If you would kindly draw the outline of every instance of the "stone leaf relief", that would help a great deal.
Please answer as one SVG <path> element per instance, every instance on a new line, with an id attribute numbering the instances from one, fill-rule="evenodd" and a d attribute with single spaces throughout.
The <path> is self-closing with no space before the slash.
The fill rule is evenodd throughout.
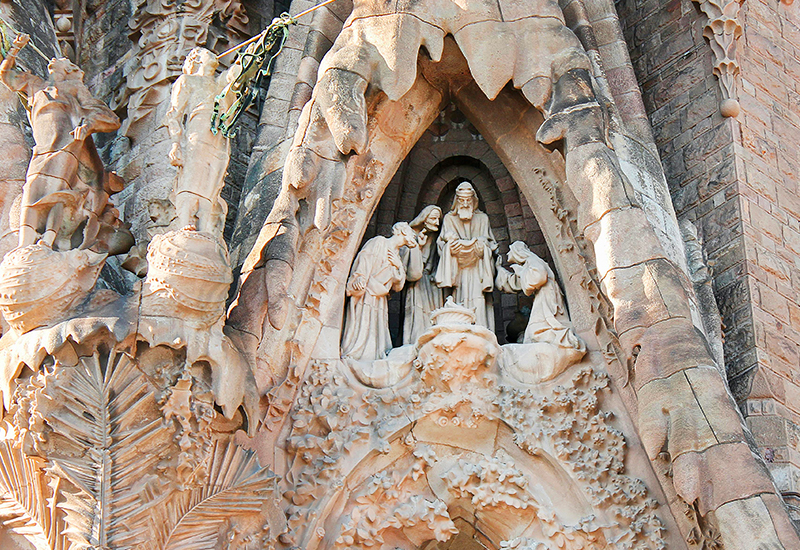
<path id="1" fill-rule="evenodd" d="M 704 28 L 704 37 L 709 40 L 715 59 L 714 74 L 718 77 L 723 98 L 720 108 L 721 113 L 727 117 L 736 117 L 740 110 L 736 90 L 736 77 L 739 72 L 739 64 L 736 58 L 737 41 L 743 30 L 738 18 L 740 7 L 742 0 L 693 0 L 708 19 Z"/>
<path id="2" fill-rule="evenodd" d="M 20 491 L 20 484 L 31 484 L 44 477 L 51 488 L 48 522 L 61 522 L 72 548 L 216 548 L 224 530 L 235 529 L 244 538 L 260 544 L 282 530 L 281 523 L 270 526 L 277 514 L 266 509 L 275 485 L 274 474 L 258 466 L 254 454 L 233 444 L 231 431 L 237 427 L 214 411 L 210 383 L 193 377 L 187 370 L 178 375 L 184 364 L 179 351 L 139 344 L 136 354 L 125 347 L 108 351 L 108 336 L 101 331 L 84 341 L 70 340 L 45 361 L 28 380 L 20 379 L 8 412 L 19 430 L 6 432 L 5 445 L 18 449 L 30 464 L 21 478 L 3 477 L 0 481 L 5 496 Z M 46 543 L 37 543 L 37 548 L 63 548 L 52 533 Z M 24 534 L 29 525 L 14 529 Z M 3 468 L 10 468 L 4 457 Z"/>
<path id="3" fill-rule="evenodd" d="M 607 377 L 584 367 L 558 385 L 526 385 L 500 371 L 497 360 L 502 352 L 493 333 L 475 324 L 475 313 L 451 301 L 433 314 L 433 326 L 419 339 L 414 371 L 390 388 L 372 388 L 361 384 L 345 361 L 315 362 L 291 413 L 292 427 L 288 449 L 293 460 L 285 485 L 289 516 L 288 530 L 280 539 L 290 547 L 305 547 L 316 537 L 323 537 L 319 547 L 351 548 L 387 545 L 412 549 L 429 540 L 447 540 L 455 531 L 448 510 L 450 503 L 466 499 L 477 510 L 510 507 L 536 516 L 543 548 L 590 548 L 604 540 L 618 548 L 664 548 L 663 525 L 656 514 L 657 502 L 648 496 L 643 482 L 624 475 L 625 445 L 623 435 L 606 424 L 606 414 L 599 407 L 598 395 L 608 384 Z M 473 429 L 487 422 L 502 422 L 513 430 L 516 444 L 527 453 L 552 457 L 577 485 L 604 521 L 586 517 L 579 526 L 560 520 L 557 513 L 533 499 L 527 489 L 530 482 L 503 449 L 475 461 L 460 459 L 442 461 L 429 445 L 416 442 L 414 425 L 426 421 L 452 430 Z M 372 452 L 394 457 L 398 443 L 408 454 L 390 469 L 371 476 L 350 495 L 349 504 L 340 517 L 326 510 L 348 483 L 351 468 Z M 411 430 L 402 440 L 386 441 L 390 434 L 403 433 L 408 426 Z M 436 480 L 448 496 L 427 487 Z M 432 468 L 438 468 L 426 482 L 425 476 Z"/>
<path id="4" fill-rule="evenodd" d="M 632 405 L 638 408 L 642 443 L 656 465 L 667 455 L 677 495 L 698 512 L 696 541 L 731 538 L 744 517 L 769 521 L 770 510 L 746 508 L 739 494 L 721 496 L 709 490 L 726 460 L 736 461 L 735 472 L 755 472 L 740 421 L 700 336 L 692 327 L 677 267 L 666 260 L 640 206 L 632 202 L 615 154 L 606 141 L 605 114 L 594 94 L 592 66 L 555 1 L 482 3 L 441 0 L 390 8 L 365 0 L 357 3 L 328 57 L 287 160 L 283 189 L 246 271 L 237 307 L 252 308 L 253 324 L 225 323 L 225 302 L 233 275 L 215 209 L 218 178 L 209 170 L 205 200 L 178 207 L 178 226 L 154 236 L 147 252 L 147 278 L 127 297 L 92 291 L 99 269 L 89 254 L 108 255 L 59 236 L 58 211 L 34 228 L 34 241 L 8 256 L 23 268 L 6 263 L 0 269 L 6 320 L 17 324 L 0 345 L 0 389 L 9 426 L 0 447 L 2 508 L 11 527 L 42 548 L 236 549 L 386 546 L 411 549 L 455 535 L 455 510 L 463 508 L 495 531 L 495 547 L 665 549 L 664 524 L 644 482 L 625 473 L 627 447 L 602 400 L 610 382 L 573 331 L 551 271 L 521 243 L 513 246 L 510 271 L 495 263 L 493 235 L 479 213 L 474 189 L 461 183 L 451 212 L 443 217 L 436 249 L 443 261 L 427 271 L 451 299 L 427 312 L 430 322 L 403 350 L 402 360 L 375 370 L 387 346 L 354 360 L 336 346 L 346 286 L 354 297 L 369 281 L 346 283 L 359 236 L 391 175 L 452 92 L 475 86 L 483 99 L 503 99 L 508 81 L 539 111 L 516 125 L 546 144 L 562 144 L 567 187 L 579 201 L 574 215 L 555 207 L 558 220 L 576 228 L 584 261 L 581 284 L 607 327 L 605 359 L 625 358 Z M 189 0 L 140 4 L 142 47 L 182 52 L 205 31 L 211 3 Z M 499 346 L 492 325 L 487 293 L 495 286 L 534 295 L 535 309 L 518 349 Z M 131 125 L 144 121 L 162 101 L 169 72 L 176 76 L 180 56 L 160 55 L 165 64 L 142 63 L 152 77 L 133 91 Z M 39 301 L 24 294 L 38 290 L 30 264 L 49 252 L 68 255 L 64 270 L 79 284 Z M 362 251 L 364 262 L 391 268 L 390 285 L 373 297 L 383 299 L 410 279 L 399 246 L 379 242 Z M 489 449 L 463 452 L 430 431 L 459 438 L 461 445 L 486 425 L 509 438 Z M 258 431 L 262 413 L 255 375 L 260 375 L 267 414 L 259 443 L 281 476 L 259 465 L 255 453 L 237 444 Z M 547 465 L 574 498 L 569 515 L 559 508 L 565 492 L 534 488 L 546 475 L 536 462 Z M 412 251 L 432 242 L 434 221 L 427 232 L 404 223 L 401 241 Z M 203 143 L 216 168 L 227 162 L 226 142 Z M 49 306 L 46 319 L 14 317 L 30 304 Z M 268 348 L 270 374 L 256 362 L 251 342 Z M 178 115 L 198 97 L 176 105 L 177 134 L 193 132 Z M 367 334 L 386 333 L 383 315 L 365 324 Z M 450 76 L 418 53 L 423 44 L 433 60 L 455 68 Z M 528 362 L 507 359 L 511 349 L 540 357 Z M 754 476 L 759 494 L 771 494 L 769 478 Z M 188 150 L 179 142 L 172 161 L 186 160 Z M 77 139 L 92 132 L 81 126 L 67 129 Z M 496 63 L 499 50 L 514 63 Z M 349 324 L 369 316 L 353 311 Z M 521 521 L 498 522 L 500 513 Z M 323 355 L 319 342 L 337 350 Z"/>
<path id="5" fill-rule="evenodd" d="M 340 533 L 335 542 L 334 548 L 371 547 L 385 543 L 383 532 L 389 529 L 402 530 L 407 538 L 422 542 L 431 538 L 440 541 L 445 541 L 458 532 L 447 510 L 447 504 L 434 496 L 421 494 L 419 483 L 434 458 L 430 450 L 420 446 L 414 450 L 414 460 L 409 468 L 403 471 L 380 472 L 369 479 L 362 490 L 355 494 L 355 506 L 348 516 L 343 519 Z"/>
<path id="6" fill-rule="evenodd" d="M 51 61 L 52 82 L 42 83 L 27 73 L 14 71 L 14 55 L 9 55 L 0 68 L 5 83 L 26 92 L 32 105 L 31 123 L 42 160 L 31 164 L 25 189 L 28 195 L 46 193 L 24 208 L 46 213 L 40 218 L 21 216 L 31 224 L 21 234 L 20 246 L 7 255 L 0 269 L 0 308 L 13 330 L 3 335 L 0 351 L 0 382 L 6 426 L 0 448 L 0 504 L 8 527 L 44 550 L 101 548 L 163 550 L 235 548 L 245 550 L 271 547 L 285 527 L 285 515 L 273 505 L 277 477 L 258 463 L 255 453 L 233 442 L 240 428 L 254 434 L 261 415 L 253 374 L 249 362 L 223 332 L 225 302 L 232 279 L 228 255 L 213 208 L 181 209 L 192 225 L 155 233 L 147 251 L 147 277 L 126 297 L 94 288 L 106 255 L 127 250 L 107 225 L 130 237 L 110 214 L 98 222 L 88 210 L 78 224 L 69 208 L 77 193 L 94 193 L 105 201 L 105 212 L 116 213 L 107 201 L 109 188 L 95 188 L 75 175 L 91 173 L 95 183 L 111 181 L 93 147 L 90 133 L 117 128 L 119 122 L 107 107 L 89 96 L 82 82 L 82 72 L 62 59 Z M 200 188 L 220 189 L 222 179 L 207 171 L 193 181 Z M 191 113 L 210 129 L 211 108 Z M 56 140 L 53 151 L 44 154 L 44 139 Z M 216 151 L 227 166 L 227 150 Z M 24 46 L 24 36 L 16 44 L 17 51 Z M 73 129 L 71 119 L 82 121 Z"/>
<path id="7" fill-rule="evenodd" d="M 478 463 L 460 461 L 451 469 L 444 474 L 443 479 L 449 490 L 457 497 L 468 497 L 478 510 L 489 507 L 495 507 L 502 504 L 516 508 L 525 509 L 530 505 L 530 501 L 526 498 L 525 493 L 528 482 L 524 474 L 514 467 L 511 457 L 500 451 L 499 456 L 485 457 Z"/>
<path id="8" fill-rule="evenodd" d="M 68 547 L 68 540 L 64 532 L 65 527 L 63 518 L 56 506 L 59 478 L 44 471 L 42 458 L 27 455 L 19 444 L 17 430 L 11 423 L 5 422 L 2 427 L 2 435 L 0 439 L 0 464 L 2 468 L 0 479 L 0 514 L 6 527 L 15 533 L 22 535 L 38 549 L 59 549 Z"/>

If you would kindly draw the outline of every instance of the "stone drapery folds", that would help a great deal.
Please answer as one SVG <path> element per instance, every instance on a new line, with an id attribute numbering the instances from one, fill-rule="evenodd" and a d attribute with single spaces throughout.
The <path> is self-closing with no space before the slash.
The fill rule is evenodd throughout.
<path id="1" fill-rule="evenodd" d="M 468 523 L 491 548 L 588 548 L 653 549 L 690 547 L 705 537 L 735 549 L 748 530 L 755 546 L 788 550 L 799 545 L 769 478 L 749 450 L 746 432 L 702 335 L 693 324 L 682 269 L 666 255 L 608 137 L 609 97 L 600 97 L 604 71 L 569 26 L 561 3 L 551 0 L 433 0 L 426 2 L 359 0 L 320 68 L 319 80 L 303 112 L 285 164 L 282 190 L 244 271 L 236 301 L 226 317 L 225 306 L 233 272 L 217 223 L 186 225 L 155 236 L 147 251 L 148 275 L 129 296 L 99 293 L 39 325 L 21 326 L 0 341 L 0 370 L 7 424 L 0 434 L 0 461 L 13 476 L 0 476 L 2 511 L 12 511 L 12 528 L 43 548 L 245 549 L 418 548 L 452 539 Z M 495 265 L 489 223 L 462 239 L 484 266 L 478 295 L 494 286 L 533 295 L 534 312 L 519 348 L 503 346 L 472 310 L 450 301 L 430 312 L 430 324 L 394 358 L 387 354 L 387 295 L 402 288 L 408 276 L 399 247 L 420 244 L 420 234 L 403 223 L 396 242 L 379 236 L 357 251 L 380 198 L 408 152 L 450 100 L 468 116 L 505 164 L 539 216 L 556 270 L 515 242 L 509 258 L 514 273 Z M 165 81 L 159 71 L 129 106 L 146 120 L 149 98 L 163 99 Z M 147 2 L 142 21 L 177 22 L 171 2 Z M 63 269 L 91 280 L 81 292 L 94 291 L 95 265 L 88 261 Z M 15 287 L 1 294 L 12 306 L 28 295 Z M 205 20 L 211 2 L 185 2 Z M 739 485 L 717 483 L 721 473 L 748 480 Z M 36 255 L 10 254 L 23 265 Z M 31 277 L 20 286 L 33 291 Z"/>

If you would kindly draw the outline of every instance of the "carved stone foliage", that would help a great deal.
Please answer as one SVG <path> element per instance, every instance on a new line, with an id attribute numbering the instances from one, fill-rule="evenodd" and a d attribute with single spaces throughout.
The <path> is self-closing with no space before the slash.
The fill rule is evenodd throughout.
<path id="1" fill-rule="evenodd" d="M 461 324 L 461 334 L 456 333 L 457 323 L 436 325 L 421 338 L 413 372 L 392 388 L 378 389 L 361 385 L 346 361 L 315 362 L 290 415 L 293 421 L 288 450 L 294 461 L 284 483 L 289 523 L 281 542 L 291 547 L 318 548 L 392 547 L 414 549 L 428 540 L 448 540 L 456 531 L 450 509 L 457 503 L 483 513 L 511 509 L 525 518 L 521 525 L 536 524 L 526 539 L 506 539 L 507 548 L 573 549 L 603 547 L 608 543 L 619 549 L 665 549 L 664 526 L 656 514 L 657 502 L 648 496 L 644 482 L 625 475 L 625 442 L 622 434 L 610 426 L 600 404 L 601 393 L 608 385 L 607 376 L 586 367 L 559 378 L 557 384 L 526 386 L 501 374 L 496 363 L 500 350 L 492 333 L 481 327 Z M 532 456 L 544 456 L 556 463 L 593 510 L 576 523 L 528 490 L 536 478 L 524 471 L 510 453 L 521 450 Z M 499 448 L 488 453 L 451 453 L 438 441 L 423 442 L 424 432 L 414 427 L 424 423 L 453 432 L 467 430 L 458 437 L 470 438 L 471 429 L 497 421 L 512 431 L 517 450 Z M 350 479 L 357 464 L 376 451 L 391 464 L 354 487 Z M 350 493 L 342 512 L 328 512 L 343 490 Z"/>
<path id="2" fill-rule="evenodd" d="M 420 445 L 413 453 L 413 459 L 409 467 L 400 471 L 382 472 L 372 476 L 354 496 L 355 505 L 349 515 L 342 522 L 339 535 L 334 544 L 335 548 L 369 547 L 385 543 L 384 532 L 390 529 L 403 530 L 410 538 L 431 539 L 445 541 L 458 531 L 448 513 L 446 503 L 432 495 L 425 495 L 419 486 L 426 471 L 436 458 L 431 450 Z"/>
<path id="3" fill-rule="evenodd" d="M 116 345 L 106 326 L 82 338 L 75 334 L 38 361 L 28 360 L 28 376 L 19 377 L 7 414 L 17 428 L 7 427 L 0 448 L 0 507 L 13 529 L 35 544 L 37 549 L 83 548 L 192 549 L 217 549 L 223 540 L 234 548 L 267 548 L 282 528 L 275 511 L 270 508 L 275 484 L 274 474 L 258 465 L 255 455 L 233 443 L 233 433 L 240 422 L 230 421 L 214 410 L 212 381 L 201 365 L 186 363 L 186 348 L 152 347 L 131 337 Z"/>
<path id="4" fill-rule="evenodd" d="M 738 115 L 740 109 L 737 98 L 735 77 L 739 72 L 739 65 L 736 57 L 737 41 L 743 31 L 742 25 L 737 18 L 742 0 L 693 0 L 707 17 L 707 21 L 704 30 L 704 37 L 709 40 L 715 59 L 714 73 L 719 78 L 720 86 L 724 100 L 720 107 L 723 115 L 729 117 Z"/>
<path id="5" fill-rule="evenodd" d="M 41 550 L 124 549 L 151 550 L 216 550 L 221 547 L 242 550 L 269 548 L 284 529 L 285 517 L 274 505 L 275 474 L 259 465 L 255 455 L 234 442 L 235 433 L 245 426 L 252 435 L 260 416 L 251 366 L 222 331 L 225 300 L 232 277 L 226 247 L 217 235 L 187 229 L 156 235 L 148 249 L 149 275 L 133 295 L 122 297 L 96 291 L 82 304 L 83 295 L 92 291 L 98 268 L 83 277 L 84 263 L 65 263 L 43 283 L 35 277 L 44 271 L 12 269 L 4 262 L 0 280 L 5 285 L 3 314 L 18 330 L 5 334 L 0 345 L 0 388 L 7 427 L 0 449 L 0 510 L 8 517 L 8 524 Z M 12 259 L 32 249 L 45 255 L 80 258 L 98 254 L 85 250 L 54 251 L 38 243 L 12 252 Z M 37 323 L 50 312 L 46 323 Z"/>

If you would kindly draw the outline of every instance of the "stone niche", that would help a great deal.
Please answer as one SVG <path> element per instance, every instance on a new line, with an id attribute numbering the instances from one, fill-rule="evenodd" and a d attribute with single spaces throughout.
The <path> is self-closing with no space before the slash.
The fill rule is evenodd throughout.
<path id="1" fill-rule="evenodd" d="M 554 267 L 543 233 L 525 198 L 501 161 L 477 129 L 455 105 L 448 104 L 406 157 L 388 186 L 367 226 L 362 243 L 377 235 L 389 235 L 393 224 L 399 221 L 411 221 L 428 205 L 436 205 L 444 212 L 450 211 L 457 186 L 462 180 L 471 182 L 479 196 L 479 209 L 488 214 L 492 231 L 498 244 L 497 253 L 506 255 L 511 243 L 518 240 L 528 244 L 530 249 Z M 507 333 L 507 325 L 516 319 L 511 328 L 514 336 L 527 320 L 532 300 L 522 294 L 512 295 L 495 291 L 492 296 L 495 307 L 495 331 L 500 343 L 510 342 Z M 403 340 L 404 294 L 395 292 L 389 299 L 390 324 L 393 342 L 397 344 Z"/>

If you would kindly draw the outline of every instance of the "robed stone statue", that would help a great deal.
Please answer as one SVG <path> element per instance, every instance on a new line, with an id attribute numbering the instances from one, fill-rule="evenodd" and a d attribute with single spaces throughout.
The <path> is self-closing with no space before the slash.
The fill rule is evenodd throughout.
<path id="1" fill-rule="evenodd" d="M 406 282 L 406 273 L 399 252 L 400 247 L 416 247 L 416 235 L 407 222 L 399 222 L 393 226 L 393 233 L 391 237 L 377 236 L 366 242 L 356 257 L 346 285 L 346 294 L 350 297 L 342 340 L 342 356 L 360 361 L 369 361 L 383 359 L 392 348 L 388 311 L 388 297 L 391 292 L 401 291 Z"/>
<path id="2" fill-rule="evenodd" d="M 495 276 L 493 255 L 497 247 L 490 225 L 488 216 L 478 209 L 478 197 L 470 182 L 465 181 L 458 185 L 451 211 L 445 215 L 442 230 L 438 240 L 438 246 L 440 258 L 435 277 L 436 284 L 443 288 L 452 288 L 454 300 L 467 308 L 473 309 L 476 314 L 476 324 L 494 330 L 494 319 L 491 293 L 494 287 Z"/>

